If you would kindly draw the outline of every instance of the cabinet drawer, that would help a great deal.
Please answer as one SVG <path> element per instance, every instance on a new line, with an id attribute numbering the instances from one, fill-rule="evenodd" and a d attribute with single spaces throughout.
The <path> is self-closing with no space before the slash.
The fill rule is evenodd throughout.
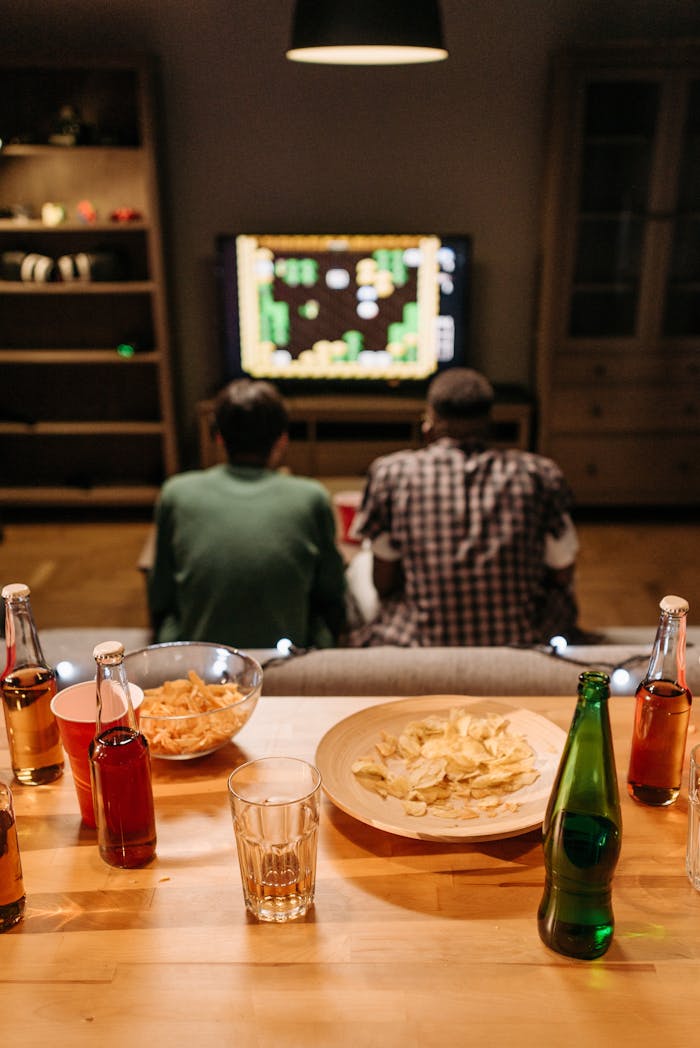
<path id="1" fill-rule="evenodd" d="M 582 352 L 575 354 L 562 353 L 554 356 L 552 363 L 552 379 L 555 386 L 580 386 L 588 384 L 625 385 L 632 383 L 694 383 L 696 391 L 700 386 L 700 352 L 676 352 L 672 354 L 645 352 Z"/>
<path id="2" fill-rule="evenodd" d="M 675 388 L 665 388 L 658 385 L 632 385 L 628 387 L 577 389 L 573 387 L 561 388 L 553 392 L 551 407 L 551 428 L 553 432 L 576 433 L 605 432 L 627 434 L 657 432 L 700 431 L 700 392 L 695 384 L 684 383 Z"/>
<path id="3" fill-rule="evenodd" d="M 638 437 L 628 436 L 602 437 L 581 435 L 553 437 L 546 451 L 561 467 L 574 492 L 577 502 L 582 505 L 700 505 L 700 435 L 683 437 L 661 435 Z"/>

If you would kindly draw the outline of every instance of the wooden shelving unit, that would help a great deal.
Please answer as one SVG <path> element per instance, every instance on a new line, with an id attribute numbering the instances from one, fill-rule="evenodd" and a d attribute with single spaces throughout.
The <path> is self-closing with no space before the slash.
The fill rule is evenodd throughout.
<path id="1" fill-rule="evenodd" d="M 70 62 L 4 62 L 0 68 L 0 257 L 4 279 L 0 279 L 0 505 L 147 505 L 153 501 L 165 476 L 178 469 L 170 367 L 170 336 L 166 298 L 153 113 L 153 81 L 150 61 L 140 60 L 101 61 L 92 67 Z M 67 280 L 57 260 L 87 257 L 112 260 L 115 279 L 98 279 L 102 274 Z M 53 261 L 49 281 L 26 279 L 9 268 L 9 252 L 37 254 Z M 77 144 L 50 144 L 62 106 L 73 106 L 83 126 Z M 42 207 L 49 202 L 61 205 L 66 219 L 53 226 L 42 221 Z M 81 220 L 78 205 L 87 201 L 95 213 L 94 220 Z M 129 221 L 114 221 L 112 214 L 127 207 L 137 216 Z"/>
<path id="2" fill-rule="evenodd" d="M 545 198 L 538 346 L 539 449 L 560 462 L 581 505 L 697 505 L 700 501 L 700 44 L 680 44 L 584 48 L 560 56 L 555 64 Z"/>

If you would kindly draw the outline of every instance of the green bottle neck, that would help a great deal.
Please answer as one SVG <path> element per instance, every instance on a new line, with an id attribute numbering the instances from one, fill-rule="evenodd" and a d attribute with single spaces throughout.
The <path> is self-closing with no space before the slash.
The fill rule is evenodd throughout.
<path id="1" fill-rule="evenodd" d="M 581 675 L 577 702 L 550 798 L 545 824 L 545 831 L 558 811 L 565 810 L 596 814 L 606 817 L 616 824 L 620 824 L 619 796 L 616 768 L 608 710 L 609 680 L 606 674 L 590 672 Z"/>

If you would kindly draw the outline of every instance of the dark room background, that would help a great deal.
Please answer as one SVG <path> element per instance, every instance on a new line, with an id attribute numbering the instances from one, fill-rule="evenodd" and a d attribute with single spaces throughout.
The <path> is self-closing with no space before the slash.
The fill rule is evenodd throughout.
<path id="1" fill-rule="evenodd" d="M 217 336 L 214 254 L 215 235 L 224 231 L 455 232 L 472 234 L 475 254 L 470 359 L 498 382 L 518 384 L 533 392 L 539 227 L 549 59 L 557 51 L 576 44 L 700 36 L 700 8 L 695 0 L 442 0 L 448 61 L 419 67 L 358 68 L 301 66 L 285 60 L 293 0 L 22 0 L 3 1 L 1 54 L 38 58 L 54 55 L 92 60 L 97 56 L 152 54 L 158 62 L 160 164 L 174 350 L 174 370 L 183 464 L 196 464 L 194 405 L 221 383 L 222 365 Z"/>

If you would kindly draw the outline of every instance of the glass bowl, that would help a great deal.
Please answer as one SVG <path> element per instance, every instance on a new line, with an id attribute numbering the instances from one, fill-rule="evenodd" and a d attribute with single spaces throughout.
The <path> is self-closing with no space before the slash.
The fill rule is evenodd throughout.
<path id="1" fill-rule="evenodd" d="M 153 645 L 127 653 L 124 660 L 128 680 L 144 690 L 144 699 L 140 712 L 140 727 L 147 739 L 153 757 L 175 760 L 183 760 L 206 756 L 228 744 L 248 721 L 254 710 L 262 689 L 263 674 L 259 663 L 246 653 L 224 645 L 201 642 L 174 642 Z M 158 689 L 158 696 L 148 695 L 154 689 Z"/>

